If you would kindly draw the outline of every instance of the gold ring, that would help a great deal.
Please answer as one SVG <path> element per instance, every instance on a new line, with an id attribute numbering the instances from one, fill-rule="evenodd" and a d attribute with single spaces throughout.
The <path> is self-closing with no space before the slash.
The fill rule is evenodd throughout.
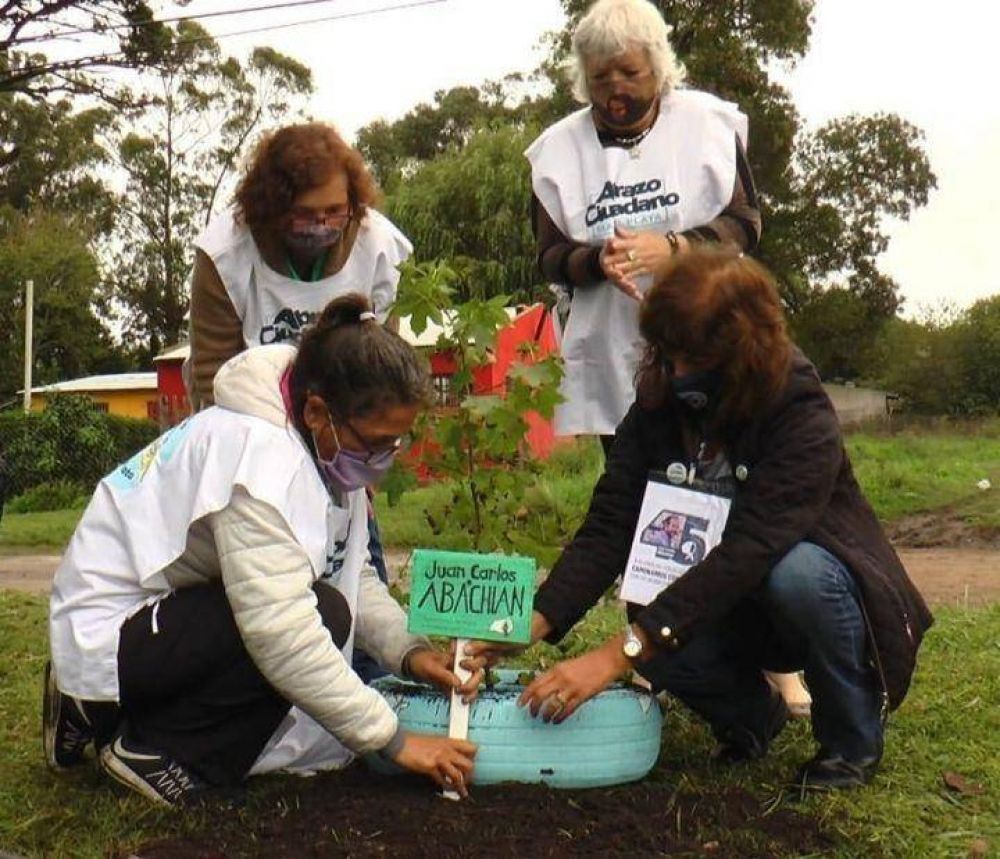
<path id="1" fill-rule="evenodd" d="M 553 697 L 558 703 L 560 709 L 564 708 L 567 702 L 561 693 L 557 692 L 558 693 L 553 693 Z"/>
<path id="2" fill-rule="evenodd" d="M 636 253 L 635 253 L 634 249 L 629 249 L 626 254 L 628 261 L 635 261 L 636 257 Z"/>

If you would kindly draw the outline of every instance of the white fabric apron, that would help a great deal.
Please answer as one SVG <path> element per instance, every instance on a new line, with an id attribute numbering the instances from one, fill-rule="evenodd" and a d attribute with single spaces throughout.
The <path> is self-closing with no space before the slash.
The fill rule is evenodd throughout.
<path id="1" fill-rule="evenodd" d="M 190 524 L 227 506 L 235 485 L 278 510 L 307 554 L 316 580 L 322 579 L 341 590 L 354 618 L 367 542 L 366 501 L 363 489 L 349 494 L 346 509 L 333 505 L 309 453 L 292 427 L 280 427 L 258 418 L 213 406 L 178 425 L 101 480 L 56 572 L 50 604 L 50 636 L 53 663 L 63 692 L 88 700 L 119 700 L 117 657 L 121 624 L 146 605 L 157 602 L 172 591 L 163 571 L 183 554 Z M 295 769 L 301 756 L 309 769 L 340 766 L 352 756 L 318 725 L 293 708 L 252 771 L 263 772 L 284 767 Z M 342 650 L 350 661 L 354 633 Z M 317 730 L 324 734 L 322 743 L 314 737 Z"/>
<path id="2" fill-rule="evenodd" d="M 303 282 L 274 271 L 263 260 L 249 229 L 236 223 L 231 213 L 225 213 L 212 221 L 196 242 L 197 247 L 210 257 L 243 325 L 243 335 L 246 347 L 296 341 L 332 298 L 352 292 L 360 293 L 369 298 L 380 322 L 384 322 L 394 301 L 400 275 L 397 267 L 412 254 L 412 245 L 391 221 L 370 207 L 361 223 L 352 249 L 342 269 L 321 281 Z"/>
<path id="3" fill-rule="evenodd" d="M 582 109 L 548 128 L 524 153 L 531 164 L 533 191 L 554 223 L 569 239 L 599 246 L 613 235 L 615 225 L 664 235 L 668 231 L 680 232 L 709 222 L 730 202 L 736 176 L 735 135 L 746 141 L 747 120 L 735 105 L 698 91 L 675 90 L 663 97 L 658 118 L 648 136 L 633 150 L 601 146 L 589 108 Z M 642 349 L 638 325 L 638 304 L 609 283 L 575 289 L 561 345 L 565 373 L 561 389 L 564 400 L 556 409 L 554 421 L 556 434 L 612 434 L 634 399 L 634 376 Z M 637 285 L 643 293 L 651 285 L 651 277 L 638 277 Z"/>

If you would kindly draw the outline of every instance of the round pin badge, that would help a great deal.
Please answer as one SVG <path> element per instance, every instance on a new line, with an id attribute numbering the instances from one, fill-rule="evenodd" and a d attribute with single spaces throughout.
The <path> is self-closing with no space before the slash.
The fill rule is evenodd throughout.
<path id="1" fill-rule="evenodd" d="M 673 462 L 668 467 L 666 471 L 667 479 L 672 483 L 678 485 L 686 481 L 688 474 L 687 466 L 680 462 Z"/>
<path id="2" fill-rule="evenodd" d="M 735 476 L 737 480 L 741 481 L 745 481 L 748 476 L 748 470 L 746 466 L 741 464 L 736 467 L 735 472 Z"/>

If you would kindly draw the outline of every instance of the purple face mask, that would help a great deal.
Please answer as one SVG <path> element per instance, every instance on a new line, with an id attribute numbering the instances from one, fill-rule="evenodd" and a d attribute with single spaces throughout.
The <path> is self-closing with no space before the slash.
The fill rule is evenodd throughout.
<path id="1" fill-rule="evenodd" d="M 322 223 L 315 223 L 287 229 L 284 238 L 285 244 L 290 250 L 302 252 L 319 252 L 335 244 L 341 239 L 342 229 Z"/>
<path id="2" fill-rule="evenodd" d="M 350 492 L 363 487 L 377 484 L 391 466 L 397 451 L 396 447 L 386 450 L 364 454 L 343 449 L 340 445 L 336 430 L 331 421 L 331 427 L 339 449 L 332 459 L 326 460 L 320 456 L 315 433 L 313 433 L 313 442 L 316 453 L 317 465 L 329 484 L 343 492 Z"/>

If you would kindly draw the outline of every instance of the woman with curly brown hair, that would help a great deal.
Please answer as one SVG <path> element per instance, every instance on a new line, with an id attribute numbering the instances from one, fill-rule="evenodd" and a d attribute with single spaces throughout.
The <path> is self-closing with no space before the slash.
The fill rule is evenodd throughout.
<path id="1" fill-rule="evenodd" d="M 214 403 L 212 384 L 219 367 L 229 358 L 251 345 L 296 341 L 328 301 L 342 294 L 357 292 L 369 298 L 379 321 L 384 321 L 394 299 L 399 276 L 398 266 L 413 250 L 409 242 L 391 222 L 374 209 L 380 195 L 359 153 L 344 142 L 331 125 L 316 122 L 287 126 L 261 138 L 235 194 L 234 207 L 213 220 L 199 238 L 192 281 L 190 389 L 194 409 Z"/>
<path id="2" fill-rule="evenodd" d="M 583 656 L 562 662 L 533 682 L 521 696 L 534 714 L 561 722 L 620 675 L 634 667 L 658 691 L 670 692 L 707 721 L 720 745 L 717 760 L 731 764 L 760 758 L 788 719 L 786 704 L 765 680 L 764 670 L 803 670 L 813 699 L 811 719 L 819 750 L 797 773 L 802 788 L 845 787 L 869 782 L 882 756 L 885 715 L 905 697 L 922 634 L 933 620 L 890 545 L 854 477 L 833 408 L 812 365 L 789 341 L 774 280 L 761 265 L 733 251 L 694 249 L 676 259 L 645 296 L 639 310 L 645 351 L 637 382 L 637 400 L 622 422 L 584 522 L 535 596 L 532 640 L 558 641 L 621 575 L 629 622 L 624 631 Z M 669 516 L 683 520 L 679 539 L 666 542 L 658 532 Z M 497 658 L 498 647 L 475 644 L 470 655 Z"/>

